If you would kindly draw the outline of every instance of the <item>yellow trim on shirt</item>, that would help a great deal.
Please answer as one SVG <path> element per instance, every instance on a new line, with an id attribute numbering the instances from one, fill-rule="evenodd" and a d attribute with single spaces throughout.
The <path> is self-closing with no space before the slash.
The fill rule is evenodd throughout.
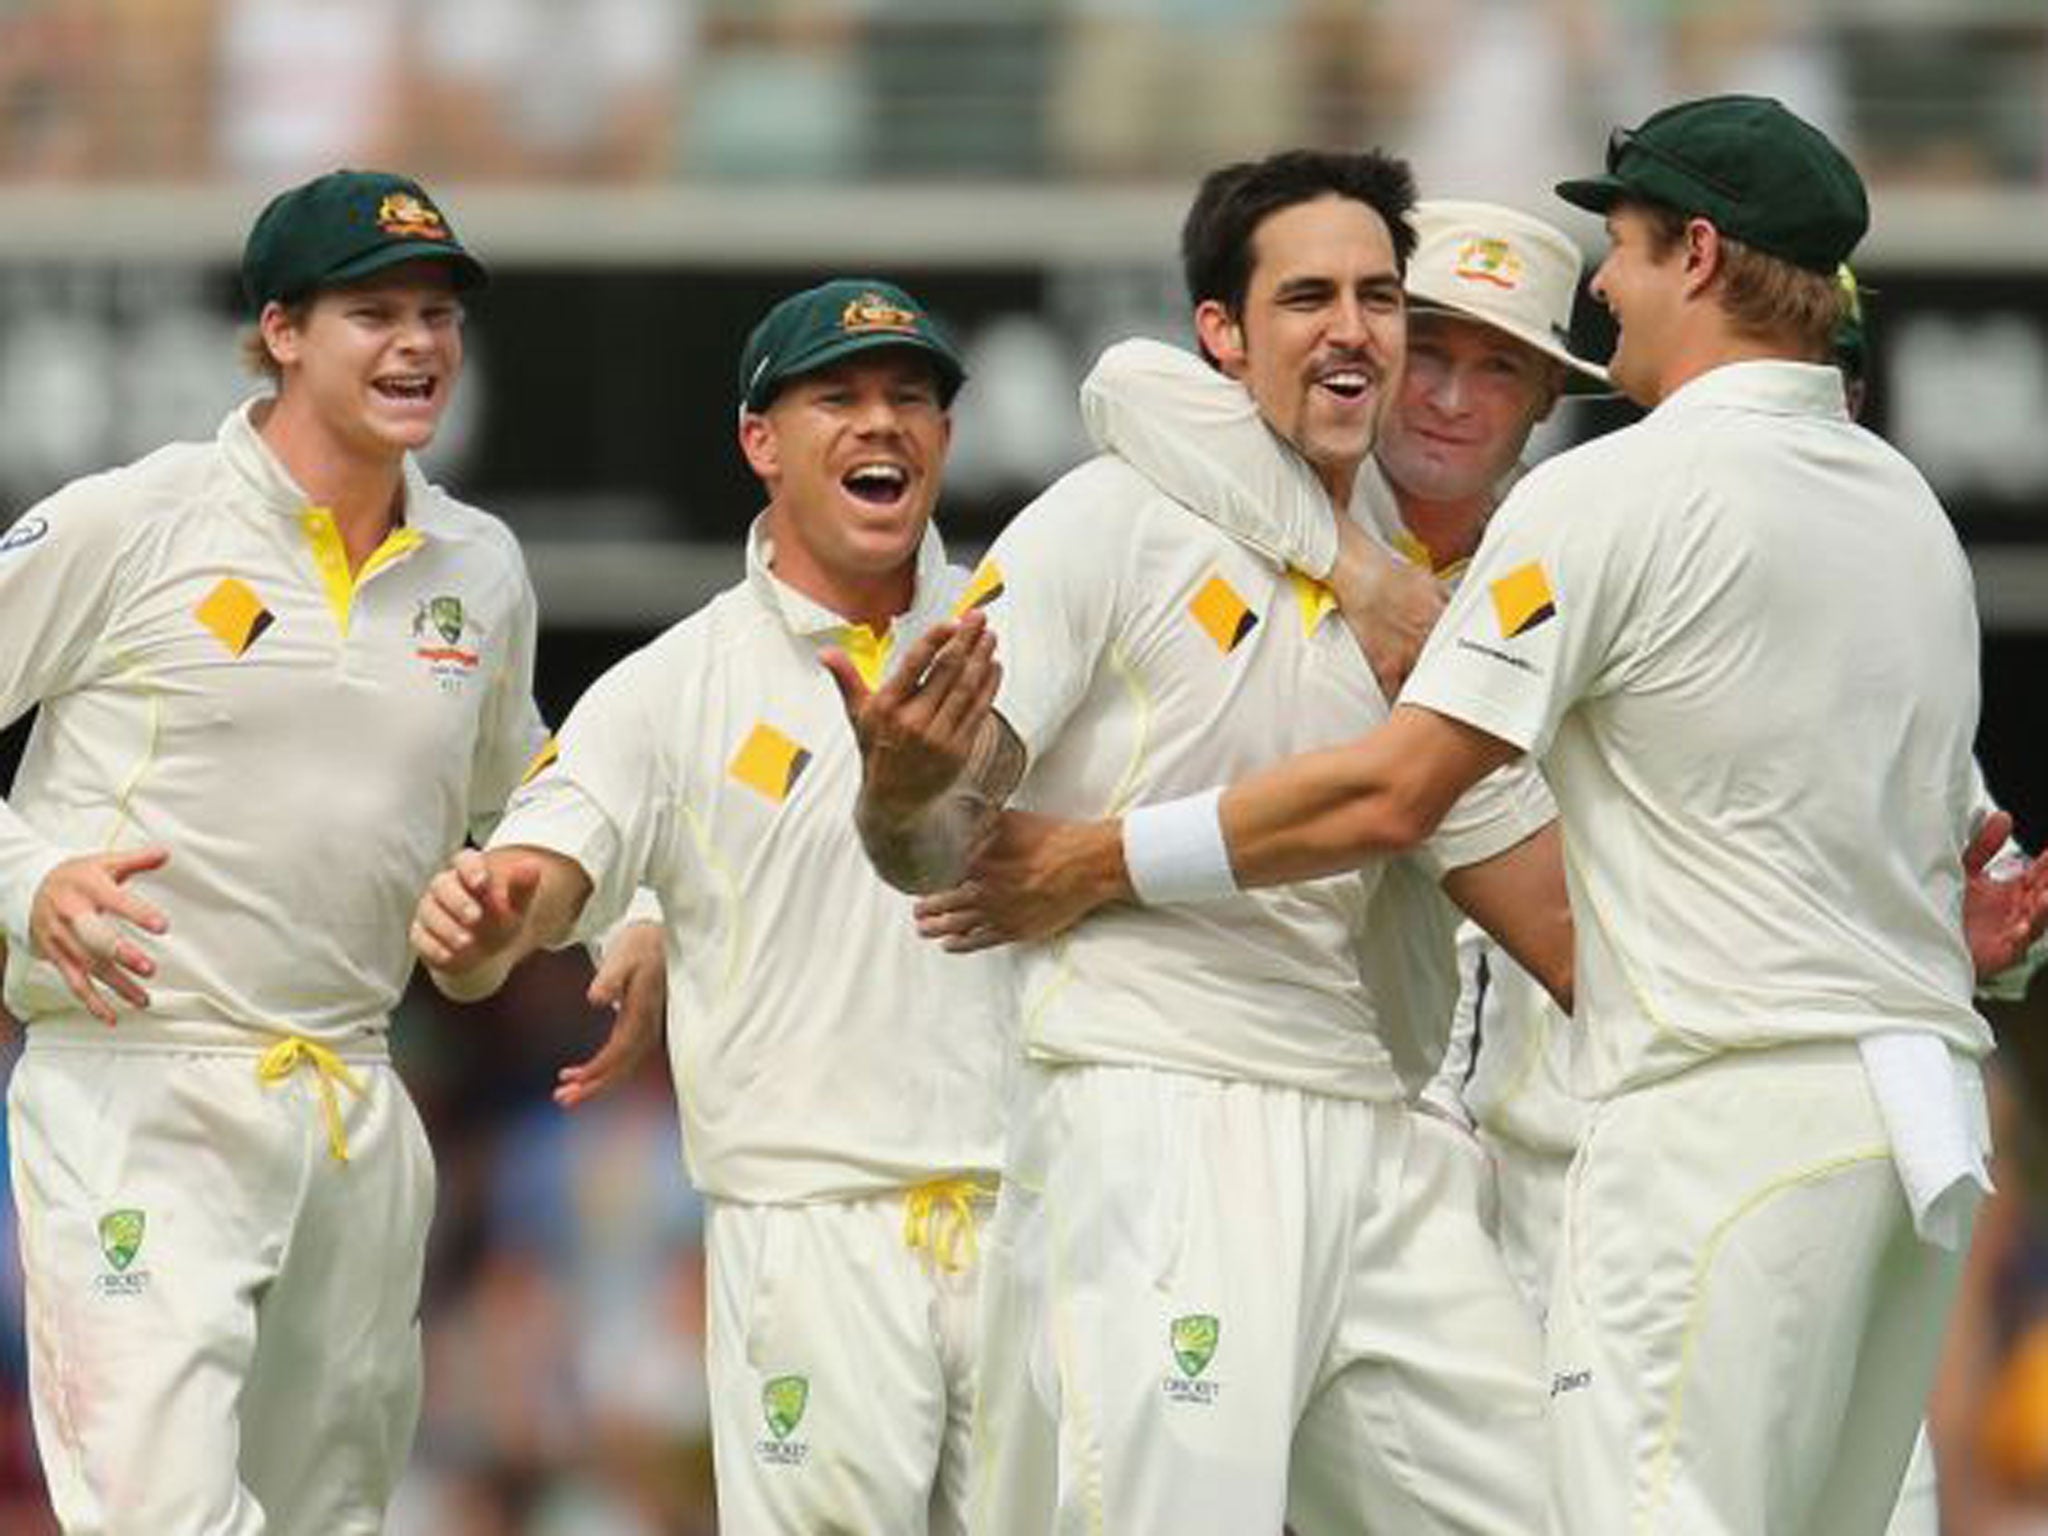
<path id="1" fill-rule="evenodd" d="M 424 544 L 424 536 L 412 527 L 395 527 L 364 562 L 359 572 L 351 572 L 346 548 L 330 508 L 309 505 L 300 515 L 300 527 L 307 541 L 330 606 L 342 635 L 349 634 L 354 596 L 364 582 L 381 569 L 400 560 Z"/>
<path id="2" fill-rule="evenodd" d="M 1288 574 L 1296 596 L 1301 615 L 1304 634 L 1313 634 L 1324 618 L 1337 609 L 1338 604 L 1334 593 L 1327 584 L 1297 569 L 1290 568 Z"/>
<path id="3" fill-rule="evenodd" d="M 528 784 L 559 760 L 560 751 L 558 738 L 551 734 L 536 752 L 523 772 L 519 781 L 520 786 Z"/>
<path id="4" fill-rule="evenodd" d="M 855 624 L 842 627 L 837 641 L 853 663 L 865 684 L 872 690 L 879 686 L 886 671 L 887 663 L 893 649 L 895 630 L 891 628 L 878 635 L 866 624 Z"/>
<path id="5" fill-rule="evenodd" d="M 1444 581 L 1452 581 L 1461 576 L 1470 562 L 1470 556 L 1456 557 L 1439 566 L 1427 545 L 1410 531 L 1404 528 L 1395 532 L 1391 540 L 1393 549 L 1408 561 Z"/>

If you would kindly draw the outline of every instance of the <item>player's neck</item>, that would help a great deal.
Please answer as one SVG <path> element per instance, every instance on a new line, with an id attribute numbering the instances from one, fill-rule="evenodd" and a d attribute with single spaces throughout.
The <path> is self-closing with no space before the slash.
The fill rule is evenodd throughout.
<path id="1" fill-rule="evenodd" d="M 339 439 L 311 411 L 297 407 L 288 395 L 271 403 L 256 421 L 260 435 L 308 499 L 309 505 L 326 509 L 333 518 L 353 570 L 359 568 L 403 518 L 403 452 L 368 451 Z"/>
<path id="2" fill-rule="evenodd" d="M 910 564 L 881 574 L 834 571 L 817 561 L 793 540 L 777 544 L 770 568 L 778 580 L 852 624 L 864 625 L 877 636 L 887 632 L 895 617 L 908 610 L 915 595 L 915 566 Z"/>
<path id="3" fill-rule="evenodd" d="M 1433 569 L 1440 570 L 1473 556 L 1497 500 L 1490 490 L 1473 496 L 1446 501 L 1427 500 L 1397 489 L 1397 500 L 1403 525 L 1427 549 Z"/>
<path id="4" fill-rule="evenodd" d="M 1672 348 L 1657 376 L 1657 398 L 1636 403 L 1654 406 L 1696 378 L 1721 367 L 1737 363 L 1757 361 L 1810 362 L 1815 359 L 1801 356 L 1796 349 L 1783 341 L 1740 334 L 1715 314 L 1690 327 Z"/>

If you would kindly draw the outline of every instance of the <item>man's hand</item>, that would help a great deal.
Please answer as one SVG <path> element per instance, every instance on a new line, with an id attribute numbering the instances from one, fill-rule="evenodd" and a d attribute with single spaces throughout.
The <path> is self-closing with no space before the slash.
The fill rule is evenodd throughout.
<path id="1" fill-rule="evenodd" d="M 134 1008 L 147 1008 L 150 999 L 136 978 L 153 976 L 156 963 L 129 935 L 129 927 L 160 935 L 168 930 L 168 921 L 159 909 L 126 886 L 129 879 L 166 865 L 170 853 L 159 846 L 130 851 L 77 857 L 54 866 L 37 889 L 30 911 L 31 951 L 56 966 L 72 994 L 95 1017 L 112 1026 L 117 1019 L 112 1005 L 98 990 L 103 985 Z"/>
<path id="2" fill-rule="evenodd" d="M 1079 822 L 1008 810 L 997 817 L 971 856 L 967 880 L 956 888 L 920 899 L 915 908 L 919 933 L 954 953 L 971 953 L 1006 943 L 1047 939 L 1067 929 L 1100 906 L 1127 893 L 1120 824 L 1115 821 Z"/>
<path id="3" fill-rule="evenodd" d="M 960 619 L 934 626 L 912 645 L 880 688 L 870 692 L 848 656 L 836 648 L 820 656 L 838 687 L 863 758 L 863 808 L 866 813 L 896 826 L 911 821 L 956 781 L 969 758 L 1000 684 L 1001 669 L 995 658 L 995 641 L 980 610 L 971 610 Z"/>
<path id="4" fill-rule="evenodd" d="M 1367 659 L 1387 700 L 1392 703 L 1420 655 L 1425 641 L 1447 602 L 1443 588 L 1433 576 L 1391 552 L 1348 517 L 1339 519 L 1339 548 L 1329 582 L 1344 620 Z"/>
<path id="5" fill-rule="evenodd" d="M 2048 925 L 2048 865 L 2039 859 L 2025 860 L 2017 867 L 1991 872 L 1992 863 L 2012 834 L 2012 817 L 2002 810 L 1992 812 L 1980 826 L 1964 856 L 1965 875 L 1964 928 L 1977 980 L 1984 981 L 2020 962 Z"/>
<path id="6" fill-rule="evenodd" d="M 435 975 L 436 982 L 452 995 L 475 998 L 495 990 L 514 959 L 524 936 L 528 914 L 545 873 L 541 858 L 527 850 L 512 848 L 484 852 L 465 848 L 429 884 L 418 905 L 409 934 L 414 950 Z M 461 984 L 464 979 L 475 981 L 474 987 Z"/>
<path id="7" fill-rule="evenodd" d="M 610 1010 L 613 1021 L 604 1044 L 589 1059 L 561 1068 L 553 1095 L 555 1103 L 569 1110 L 603 1095 L 632 1077 L 652 1048 L 662 1039 L 666 1004 L 666 982 L 663 926 L 658 922 L 644 921 L 629 924 L 614 937 L 585 996 L 593 1007 Z"/>

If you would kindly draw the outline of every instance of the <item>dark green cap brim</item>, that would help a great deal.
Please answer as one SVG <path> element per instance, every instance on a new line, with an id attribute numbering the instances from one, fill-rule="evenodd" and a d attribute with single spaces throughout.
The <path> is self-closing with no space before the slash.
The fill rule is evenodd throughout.
<path id="1" fill-rule="evenodd" d="M 791 358 L 762 379 L 749 394 L 748 409 L 758 411 L 765 408 L 780 388 L 798 378 L 859 353 L 893 347 L 918 352 L 932 364 L 940 382 L 940 404 L 948 407 L 966 377 L 962 366 L 955 356 L 913 332 L 873 332 L 859 335 L 838 337 Z"/>
<path id="2" fill-rule="evenodd" d="M 456 289 L 466 291 L 488 286 L 488 276 L 482 264 L 466 252 L 445 242 L 408 241 L 382 245 L 334 269 L 306 291 L 349 283 L 402 263 L 418 260 L 441 262 L 449 267 Z"/>
<path id="3" fill-rule="evenodd" d="M 1598 177 L 1570 179 L 1556 183 L 1554 190 L 1556 195 L 1572 205 L 1597 214 L 1604 214 L 1617 202 L 1627 195 L 1629 190 L 1619 179 L 1607 174 Z"/>

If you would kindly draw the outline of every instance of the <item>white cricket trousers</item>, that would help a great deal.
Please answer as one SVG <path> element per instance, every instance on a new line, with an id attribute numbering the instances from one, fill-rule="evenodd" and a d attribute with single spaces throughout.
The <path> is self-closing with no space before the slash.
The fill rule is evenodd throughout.
<path id="1" fill-rule="evenodd" d="M 1389 1532 L 1407 1536 L 1527 1536 L 1542 1523 L 1540 1339 L 1478 1216 L 1484 1158 L 1467 1132 L 1397 1103 L 1365 1103 L 1265 1085 L 1136 1068 L 1027 1066 L 1022 1072 L 1002 1197 L 987 1249 L 971 1527 L 976 1536 L 1271 1536 L 1285 1523 L 1300 1536 Z"/>
<path id="2" fill-rule="evenodd" d="M 1563 1217 L 1565 1191 L 1573 1154 L 1538 1149 L 1481 1127 L 1477 1133 L 1490 1158 L 1496 1193 L 1493 1209 L 1496 1233 L 1506 1266 L 1523 1296 L 1540 1322 L 1546 1313 Z"/>
<path id="3" fill-rule="evenodd" d="M 1492 1159 L 1497 1188 L 1497 1235 L 1507 1267 L 1540 1319 L 1547 1309 L 1551 1278 L 1554 1274 L 1572 1156 L 1531 1147 L 1481 1127 L 1480 1136 Z M 1938 1493 L 1934 1459 L 1923 1423 L 1897 1504 L 1885 1536 L 1939 1536 Z"/>
<path id="4" fill-rule="evenodd" d="M 408 1454 L 420 1405 L 418 1298 L 435 1185 L 431 1153 L 409 1097 L 377 1043 L 330 1058 L 334 1104 L 330 1121 L 320 1067 L 296 1053 L 271 1057 L 272 1081 L 259 1077 L 260 1047 L 190 1048 L 151 1042 L 146 1023 L 32 1026 L 8 1093 L 13 1191 L 20 1218 L 33 1419 L 54 1511 L 66 1536 L 375 1536 Z"/>
<path id="5" fill-rule="evenodd" d="M 1882 1536 L 1894 1511 L 1923 1413 L 1962 1260 L 1917 1238 L 1859 1055 L 1852 1042 L 1731 1053 L 1597 1105 L 1569 1179 L 1563 1234 L 1550 1309 L 1551 1536 Z M 1986 1136 L 1981 1079 L 1973 1063 L 1954 1063 L 1981 1137 Z"/>
<path id="6" fill-rule="evenodd" d="M 993 1179 L 956 1179 L 875 1198 L 771 1206 L 711 1201 L 706 1234 L 710 1287 L 707 1367 L 720 1530 L 742 1536 L 962 1536 L 975 1374 L 973 1335 L 982 1245 L 977 1230 L 992 1207 Z"/>

